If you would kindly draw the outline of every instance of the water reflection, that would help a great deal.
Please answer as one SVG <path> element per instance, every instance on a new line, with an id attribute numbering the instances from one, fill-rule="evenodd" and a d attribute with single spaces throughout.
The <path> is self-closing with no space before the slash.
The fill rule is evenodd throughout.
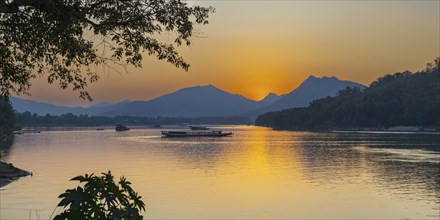
<path id="1" fill-rule="evenodd" d="M 440 155 L 438 135 L 357 133 L 321 133 L 274 131 L 263 128 L 243 126 L 233 128 L 235 136 L 222 138 L 161 138 L 157 129 L 135 129 L 121 133 L 110 131 L 52 131 L 39 134 L 19 136 L 10 150 L 10 158 L 24 167 L 32 167 L 37 175 L 31 181 L 25 179 L 14 184 L 2 193 L 3 200 L 0 218 L 26 218 L 29 207 L 37 208 L 42 216 L 49 215 L 58 201 L 56 197 L 71 184 L 67 180 L 78 174 L 111 170 L 116 175 L 126 175 L 134 187 L 147 201 L 147 218 L 316 218 L 439 218 L 440 184 Z"/>
<path id="2" fill-rule="evenodd" d="M 9 155 L 14 142 L 14 136 L 5 139 L 0 141 L 0 159 L 3 160 L 8 160 L 8 155 Z"/>
<path id="3" fill-rule="evenodd" d="M 436 135 L 423 135 L 336 133 L 278 132 L 267 130 L 254 130 L 236 138 L 219 141 L 215 139 L 204 141 L 197 139 L 190 139 L 179 142 L 173 150 L 173 154 L 187 164 L 191 164 L 198 168 L 208 168 L 205 172 L 227 173 L 231 181 L 222 184 L 231 188 L 241 189 L 241 195 L 251 199 L 253 193 L 271 188 L 273 194 L 277 188 L 286 190 L 286 185 L 293 185 L 298 189 L 305 189 L 304 183 L 312 184 L 316 187 L 334 190 L 341 186 L 347 191 L 377 190 L 380 195 L 391 194 L 412 200 L 428 200 L 428 204 L 439 203 L 440 173 L 438 166 L 440 159 Z M 438 216 L 434 214 L 427 217 Z M 248 194 L 242 192 L 248 190 Z"/>
<path id="4" fill-rule="evenodd" d="M 208 138 L 162 139 L 160 147 L 164 151 L 170 156 L 174 157 L 178 161 L 184 164 L 180 166 L 201 169 L 209 169 L 205 172 L 239 173 L 254 174 L 260 176 L 277 170 L 281 167 L 292 167 L 300 165 L 294 160 L 291 159 L 295 157 L 296 152 L 288 145 L 289 141 L 279 144 L 273 144 L 278 140 L 271 140 L 269 130 L 255 130 L 240 136 L 220 138 Z"/>

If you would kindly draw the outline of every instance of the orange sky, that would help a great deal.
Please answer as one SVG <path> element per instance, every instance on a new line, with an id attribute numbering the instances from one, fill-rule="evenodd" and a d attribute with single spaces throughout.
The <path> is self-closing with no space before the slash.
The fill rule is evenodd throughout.
<path id="1" fill-rule="evenodd" d="M 440 56 L 440 1 L 258 1 L 201 1 L 196 4 L 215 6 L 216 12 L 210 17 L 210 25 L 196 27 L 199 37 L 194 37 L 192 46 L 180 48 L 181 53 L 191 65 L 188 73 L 167 63 L 150 58 L 143 59 L 143 68 L 129 68 L 129 74 L 120 74 L 114 71 L 99 68 L 101 79 L 96 83 L 90 85 L 88 90 L 94 99 L 94 103 L 105 101 L 115 102 L 127 98 L 133 100 L 146 100 L 190 86 L 212 84 L 228 92 L 240 94 L 248 98 L 256 100 L 262 99 L 269 91 L 281 94 L 290 92 L 310 75 L 321 76 L 336 76 L 341 79 L 353 81 L 368 85 L 379 76 L 405 70 L 416 71 L 424 68 L 426 63 Z M 70 90 L 62 91 L 55 84 L 47 87 L 46 78 L 34 80 L 31 92 L 32 96 L 20 96 L 23 98 L 64 105 L 90 105 L 90 102 L 80 100 L 77 93 Z M 160 38 L 172 41 L 172 35 L 164 35 Z"/>

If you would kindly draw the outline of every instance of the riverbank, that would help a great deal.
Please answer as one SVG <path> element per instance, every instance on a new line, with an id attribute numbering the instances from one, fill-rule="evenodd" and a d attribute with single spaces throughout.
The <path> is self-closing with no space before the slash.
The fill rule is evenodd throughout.
<path id="1" fill-rule="evenodd" d="M 32 175 L 33 174 L 27 171 L 16 167 L 9 163 L 7 163 L 0 161 L 0 188 L 1 188 L 7 185 L 13 181 L 21 177 L 26 177 L 24 176 Z"/>
<path id="2" fill-rule="evenodd" d="M 307 128 L 281 128 L 269 125 L 257 125 L 256 126 L 271 128 L 278 131 L 291 131 L 314 132 L 377 132 L 400 133 L 411 133 L 440 134 L 440 127 L 432 127 L 412 126 L 398 126 L 385 128 L 379 127 L 378 128 L 366 127 L 343 128 L 333 127 L 315 129 Z"/>

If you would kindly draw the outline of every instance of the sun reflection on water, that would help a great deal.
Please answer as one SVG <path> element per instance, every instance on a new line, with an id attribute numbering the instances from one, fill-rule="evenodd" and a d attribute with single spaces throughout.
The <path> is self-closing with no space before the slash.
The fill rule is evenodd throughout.
<path id="1" fill-rule="evenodd" d="M 58 201 L 57 196 L 66 189 L 77 184 L 67 181 L 74 176 L 86 173 L 111 171 L 116 176 L 126 176 L 133 184 L 133 188 L 142 195 L 147 204 L 146 218 L 203 218 L 283 218 L 438 218 L 440 199 L 440 178 L 438 164 L 440 157 L 437 140 L 431 136 L 378 134 L 288 132 L 250 126 L 233 127 L 234 136 L 222 138 L 162 138 L 158 129 L 135 129 L 122 133 L 111 131 L 59 131 L 17 136 L 13 144 L 7 149 L 8 155 L 5 159 L 20 167 L 33 171 L 36 175 L 15 182 L 2 191 L 1 218 L 28 218 L 28 210 L 37 210 L 42 217 L 49 216 Z"/>

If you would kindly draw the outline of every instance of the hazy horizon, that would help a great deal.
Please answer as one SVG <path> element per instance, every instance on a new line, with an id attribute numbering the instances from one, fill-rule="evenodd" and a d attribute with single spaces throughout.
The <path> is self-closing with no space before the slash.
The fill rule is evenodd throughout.
<path id="1" fill-rule="evenodd" d="M 270 91 L 279 95 L 290 92 L 310 75 L 318 77 L 335 76 L 342 80 L 347 80 L 368 85 L 377 78 L 384 75 L 407 70 L 416 71 L 423 69 L 427 63 L 439 56 L 440 22 L 440 1 L 361 1 L 351 2 L 343 1 L 329 2 L 313 1 L 309 2 L 299 1 L 200 1 L 199 5 L 216 7 L 216 12 L 209 18 L 210 24 L 196 27 L 197 37 L 193 38 L 191 47 L 183 47 L 178 50 L 191 65 L 188 72 L 175 68 L 172 64 L 156 60 L 152 57 L 144 56 L 143 68 L 128 68 L 128 74 L 98 67 L 101 79 L 97 82 L 88 86 L 88 90 L 94 99 L 93 103 L 79 99 L 78 94 L 70 89 L 60 90 L 56 84 L 48 86 L 46 77 L 34 79 L 30 91 L 32 96 L 22 95 L 18 98 L 28 99 L 60 105 L 73 106 L 86 106 L 102 102 L 116 102 L 124 99 L 137 100 L 148 100 L 188 87 L 211 84 L 228 92 L 241 95 L 252 100 L 262 100 Z M 173 35 L 159 36 L 166 41 L 172 42 Z"/>
<path id="2" fill-rule="evenodd" d="M 293 88 L 289 91 L 285 93 L 281 94 L 269 91 L 263 98 L 257 100 L 251 99 L 243 95 L 238 93 L 234 93 L 222 88 L 217 86 L 213 84 L 195 85 L 187 86 L 189 87 L 180 88 L 170 91 L 166 91 L 166 92 L 155 97 L 153 97 L 149 99 L 133 99 L 125 98 L 118 100 L 114 101 L 102 100 L 98 102 L 99 101 L 93 100 L 92 102 L 80 104 L 75 104 L 69 105 L 43 101 L 33 99 L 32 96 L 20 95 L 22 96 L 12 95 L 12 97 L 14 97 L 19 98 L 24 100 L 28 100 L 45 103 L 62 106 L 73 107 L 88 107 L 102 103 L 107 103 L 114 104 L 128 100 L 131 101 L 150 101 L 160 97 L 174 93 L 179 91 L 183 89 L 198 87 L 202 87 L 213 86 L 216 88 L 228 93 L 242 96 L 250 100 L 258 102 L 262 101 L 266 96 L 270 94 L 274 94 L 278 96 L 282 96 L 287 94 L 293 91 L 299 87 L 302 83 L 310 77 L 313 77 L 321 79 L 326 77 L 329 78 L 335 77 L 336 76 L 327 76 L 317 77 L 313 75 L 310 75 L 302 81 L 301 81 L 299 85 Z M 336 78 L 342 81 L 348 81 L 353 82 L 353 81 L 342 79 L 336 77 Z M 366 86 L 368 86 L 360 83 L 359 84 Z M 359 82 L 355 82 L 353 83 L 357 83 Z"/>

